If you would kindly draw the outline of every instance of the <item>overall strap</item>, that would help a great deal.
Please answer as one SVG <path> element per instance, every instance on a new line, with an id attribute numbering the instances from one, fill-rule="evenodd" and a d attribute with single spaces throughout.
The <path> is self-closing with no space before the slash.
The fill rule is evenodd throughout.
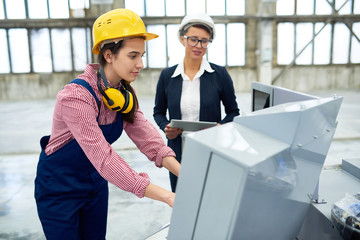
<path id="1" fill-rule="evenodd" d="M 97 97 L 93 89 L 90 85 L 89 83 L 82 79 L 76 78 L 78 79 L 75 79 L 68 84 L 73 83 L 80 85 L 84 87 L 92 94 L 95 99 L 96 100 L 99 112 L 97 119 L 99 118 L 100 112 L 100 107 L 101 103 Z"/>

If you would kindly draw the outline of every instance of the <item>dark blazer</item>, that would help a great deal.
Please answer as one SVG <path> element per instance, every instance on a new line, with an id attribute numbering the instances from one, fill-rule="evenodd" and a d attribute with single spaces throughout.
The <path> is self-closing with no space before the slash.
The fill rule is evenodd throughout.
<path id="1" fill-rule="evenodd" d="M 225 67 L 210 63 L 211 68 L 216 71 L 210 73 L 205 70 L 203 74 L 200 78 L 200 121 L 206 121 L 217 122 L 223 124 L 232 121 L 235 116 L 239 115 L 239 109 L 237 103 L 232 80 Z M 164 69 L 161 73 L 157 85 L 154 110 L 153 116 L 155 121 L 162 131 L 171 120 L 172 119 L 181 119 L 180 100 L 181 100 L 182 86 L 183 79 L 180 74 L 176 78 L 171 78 L 177 66 L 177 65 Z M 181 136 L 179 136 L 172 140 L 168 140 L 168 146 L 172 148 L 176 154 L 176 159 L 181 162 Z M 221 101 L 224 105 L 226 114 L 225 118 L 221 119 Z M 166 115 L 167 109 L 169 112 L 169 120 Z"/>

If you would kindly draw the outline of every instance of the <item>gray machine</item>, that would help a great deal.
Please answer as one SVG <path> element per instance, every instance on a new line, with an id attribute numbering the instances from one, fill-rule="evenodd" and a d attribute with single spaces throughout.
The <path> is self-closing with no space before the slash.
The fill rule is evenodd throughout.
<path id="1" fill-rule="evenodd" d="M 343 159 L 341 166 L 321 171 L 337 125 L 336 119 L 342 102 L 342 97 L 320 98 L 283 88 L 254 82 L 252 88 L 252 112 L 235 118 L 234 122 L 187 135 L 183 153 L 182 168 L 178 184 L 176 199 L 170 223 L 150 236 L 147 240 L 206 239 L 256 239 L 341 240 L 344 236 L 333 223 L 333 206 L 348 193 L 358 193 L 360 184 L 360 159 Z M 322 200 L 318 201 L 320 191 Z"/>
<path id="2" fill-rule="evenodd" d="M 233 122 L 193 133 L 187 135 L 185 142 L 182 159 L 182 167 L 178 183 L 176 197 L 167 238 L 171 240 L 182 239 L 269 239 L 286 240 L 293 239 L 298 235 L 311 203 L 308 195 L 313 193 L 317 185 L 322 168 L 337 125 L 336 119 L 342 102 L 342 97 L 331 97 L 282 104 L 236 117 Z"/>

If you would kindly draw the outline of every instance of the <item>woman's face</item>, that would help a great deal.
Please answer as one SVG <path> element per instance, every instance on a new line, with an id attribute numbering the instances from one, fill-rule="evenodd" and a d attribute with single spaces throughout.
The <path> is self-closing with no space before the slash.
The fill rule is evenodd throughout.
<path id="1" fill-rule="evenodd" d="M 187 44 L 187 40 L 182 36 L 181 38 L 182 42 L 185 47 L 185 58 L 190 58 L 193 60 L 202 60 L 203 56 L 207 53 L 207 48 L 202 48 L 200 42 L 197 43 L 194 47 Z M 210 34 L 205 30 L 201 28 L 194 27 L 190 27 L 186 33 L 185 36 L 190 37 L 195 37 L 201 40 L 205 39 L 209 40 L 210 38 Z"/>
<path id="2" fill-rule="evenodd" d="M 136 80 L 136 78 L 139 74 L 141 69 L 144 67 L 143 63 L 142 58 L 145 53 L 145 43 L 144 39 L 140 38 L 133 38 L 131 39 L 126 39 L 123 47 L 119 50 L 118 54 L 111 56 L 112 68 L 113 73 L 119 78 L 119 82 L 122 78 L 123 79 L 128 82 L 132 82 Z"/>

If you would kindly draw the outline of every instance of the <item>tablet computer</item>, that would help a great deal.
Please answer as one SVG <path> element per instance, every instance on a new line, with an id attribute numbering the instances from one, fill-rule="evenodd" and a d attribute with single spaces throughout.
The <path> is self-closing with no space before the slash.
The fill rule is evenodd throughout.
<path id="1" fill-rule="evenodd" d="M 215 122 L 197 121 L 179 120 L 172 119 L 169 126 L 182 129 L 185 131 L 196 131 L 207 128 L 212 127 L 217 125 L 217 123 Z"/>

